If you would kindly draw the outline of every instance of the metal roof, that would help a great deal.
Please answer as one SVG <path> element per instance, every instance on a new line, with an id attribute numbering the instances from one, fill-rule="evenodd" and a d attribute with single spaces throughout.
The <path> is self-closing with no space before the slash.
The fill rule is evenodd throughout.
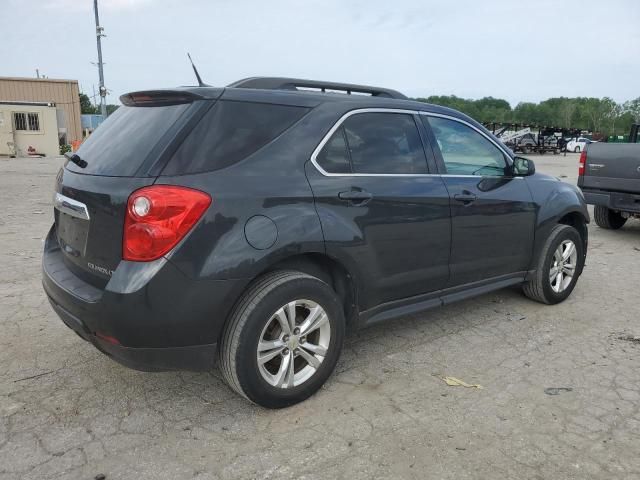
<path id="1" fill-rule="evenodd" d="M 53 102 L 41 102 L 19 101 L 4 101 L 0 100 L 0 105 L 9 105 L 32 106 L 43 106 L 54 107 L 57 105 Z"/>

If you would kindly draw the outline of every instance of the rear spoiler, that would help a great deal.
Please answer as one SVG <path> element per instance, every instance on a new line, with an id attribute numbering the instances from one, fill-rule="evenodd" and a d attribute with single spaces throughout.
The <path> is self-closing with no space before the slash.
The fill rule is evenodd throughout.
<path id="1" fill-rule="evenodd" d="M 205 97 L 191 92 L 171 90 L 152 90 L 148 91 L 141 91 L 124 94 L 119 97 L 123 105 L 130 106 L 166 106 L 184 104 L 205 98 Z"/>

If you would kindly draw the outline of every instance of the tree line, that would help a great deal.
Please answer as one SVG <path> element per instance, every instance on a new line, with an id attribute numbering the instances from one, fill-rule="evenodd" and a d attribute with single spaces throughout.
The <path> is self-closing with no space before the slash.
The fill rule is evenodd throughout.
<path id="1" fill-rule="evenodd" d="M 418 101 L 439 105 L 456 109 L 468 115 L 482 123 L 509 123 L 588 130 L 605 136 L 625 134 L 629 132 L 632 123 L 640 123 L 640 97 L 623 103 L 618 103 L 608 97 L 601 98 L 587 97 L 568 98 L 564 97 L 551 98 L 538 103 L 526 102 L 520 102 L 514 109 L 506 100 L 490 97 L 485 97 L 477 100 L 465 99 L 453 95 L 449 96 L 432 96 L 425 98 L 417 98 Z"/>
<path id="2" fill-rule="evenodd" d="M 100 107 L 93 104 L 87 94 L 81 93 L 79 94 L 80 100 L 81 114 L 100 114 Z M 115 111 L 120 105 L 108 104 L 106 106 L 107 111 L 107 115 L 109 115 Z"/>
<path id="3" fill-rule="evenodd" d="M 568 98 L 564 97 L 551 98 L 538 103 L 520 102 L 514 109 L 506 100 L 492 97 L 485 97 L 477 100 L 460 98 L 454 95 L 448 96 L 430 96 L 426 98 L 417 98 L 418 101 L 449 107 L 460 111 L 483 123 L 509 123 L 588 130 L 605 136 L 625 134 L 629 132 L 632 123 L 640 123 L 640 97 L 623 103 L 618 103 L 608 97 L 601 98 L 587 97 Z M 88 96 L 82 92 L 80 96 L 81 114 L 100 114 L 100 109 L 92 104 Z M 108 104 L 107 109 L 108 115 L 117 109 L 118 105 Z"/>

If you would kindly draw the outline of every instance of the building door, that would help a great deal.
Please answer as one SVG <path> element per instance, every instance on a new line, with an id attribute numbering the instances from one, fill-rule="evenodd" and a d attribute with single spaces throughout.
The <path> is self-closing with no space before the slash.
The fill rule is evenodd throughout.
<path id="1" fill-rule="evenodd" d="M 12 119 L 10 110 L 2 110 L 0 106 L 0 155 L 14 156 L 16 153 Z"/>

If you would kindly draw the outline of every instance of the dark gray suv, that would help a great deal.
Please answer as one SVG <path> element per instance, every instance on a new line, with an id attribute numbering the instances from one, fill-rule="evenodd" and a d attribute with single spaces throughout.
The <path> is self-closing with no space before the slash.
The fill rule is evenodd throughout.
<path id="1" fill-rule="evenodd" d="M 522 285 L 526 295 L 545 304 L 559 303 L 571 293 L 585 263 L 589 216 L 579 189 L 536 171 L 532 162 L 514 155 L 476 121 L 456 111 L 409 100 L 397 91 L 364 86 L 280 78 L 250 78 L 223 88 L 195 87 L 131 93 L 120 98 L 123 104 L 68 160 L 58 174 L 54 199 L 56 220 L 47 237 L 43 257 L 43 283 L 50 302 L 65 324 L 107 355 L 126 365 L 143 370 L 212 369 L 217 358 L 228 385 L 251 401 L 272 408 L 288 406 L 312 395 L 326 380 L 336 365 L 347 327 L 358 328 L 513 285 Z"/>

